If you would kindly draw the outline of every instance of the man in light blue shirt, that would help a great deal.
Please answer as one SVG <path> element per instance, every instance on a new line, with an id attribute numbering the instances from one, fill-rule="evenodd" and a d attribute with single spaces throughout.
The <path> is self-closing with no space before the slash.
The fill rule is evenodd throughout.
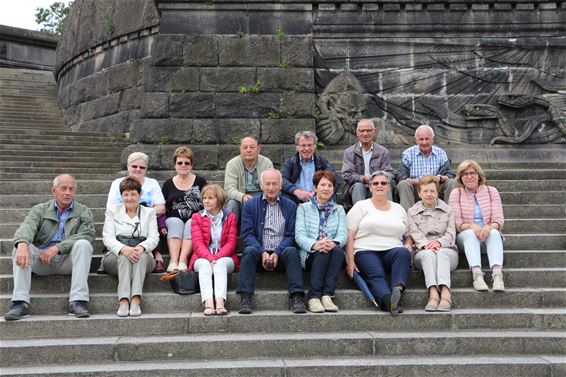
<path id="1" fill-rule="evenodd" d="M 401 159 L 401 163 L 396 173 L 397 187 L 401 206 L 407 210 L 415 204 L 417 196 L 417 185 L 419 178 L 425 175 L 433 175 L 438 176 L 441 184 L 441 193 L 445 202 L 447 202 L 451 192 L 455 186 L 455 171 L 451 168 L 451 163 L 445 151 L 438 147 L 434 146 L 434 131 L 429 125 L 421 125 L 416 129 L 415 134 L 416 145 L 408 148 L 403 152 Z"/>

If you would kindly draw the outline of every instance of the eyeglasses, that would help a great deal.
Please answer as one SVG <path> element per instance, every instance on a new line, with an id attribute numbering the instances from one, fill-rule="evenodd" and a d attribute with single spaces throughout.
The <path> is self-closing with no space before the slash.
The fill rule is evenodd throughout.
<path id="1" fill-rule="evenodd" d="M 177 160 L 176 165 L 180 166 L 183 165 L 189 166 L 192 165 L 192 162 L 188 161 L 178 161 Z"/>
<path id="2" fill-rule="evenodd" d="M 372 186 L 379 186 L 379 185 L 383 186 L 387 186 L 389 183 L 386 181 L 373 181 L 372 184 Z"/>
<path id="3" fill-rule="evenodd" d="M 134 165 L 132 165 L 134 164 L 130 165 L 132 169 L 136 169 L 145 170 L 148 168 L 146 166 Z"/>
<path id="4" fill-rule="evenodd" d="M 370 133 L 376 130 L 374 129 L 358 129 L 357 132 L 360 133 Z"/>
<path id="5" fill-rule="evenodd" d="M 470 172 L 466 173 L 462 173 L 462 176 L 467 177 L 465 176 L 470 177 L 474 177 L 478 175 L 478 173 L 476 172 Z"/>

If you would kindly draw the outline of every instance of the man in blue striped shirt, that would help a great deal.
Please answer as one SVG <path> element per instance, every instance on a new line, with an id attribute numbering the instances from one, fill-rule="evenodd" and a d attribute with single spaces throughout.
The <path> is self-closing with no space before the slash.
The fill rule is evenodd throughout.
<path id="1" fill-rule="evenodd" d="M 408 148 L 403 152 L 400 165 L 396 173 L 397 187 L 401 204 L 406 211 L 415 204 L 417 196 L 417 185 L 419 178 L 425 175 L 434 175 L 439 177 L 441 185 L 441 194 L 446 202 L 455 186 L 455 171 L 451 168 L 451 163 L 445 151 L 438 147 L 434 146 L 434 131 L 429 125 L 421 125 L 416 129 L 415 134 L 416 145 Z"/>

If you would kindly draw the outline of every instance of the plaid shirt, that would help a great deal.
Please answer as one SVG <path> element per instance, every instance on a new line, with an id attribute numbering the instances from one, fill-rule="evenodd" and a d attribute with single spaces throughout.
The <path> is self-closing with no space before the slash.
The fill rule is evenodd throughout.
<path id="1" fill-rule="evenodd" d="M 428 157 L 426 157 L 421 153 L 418 145 L 414 145 L 404 151 L 402 156 L 401 161 L 410 171 L 410 178 L 417 179 L 425 175 L 436 175 L 439 168 L 445 164 L 448 159 L 446 152 L 442 149 L 432 145 L 432 150 Z"/>
<path id="2" fill-rule="evenodd" d="M 265 195 L 264 194 L 262 200 L 266 201 L 266 210 L 264 227 L 263 232 L 263 245 L 266 250 L 275 250 L 281 242 L 285 234 L 285 218 L 282 213 L 280 205 L 280 201 L 279 196 L 275 203 L 271 204 L 265 199 Z"/>

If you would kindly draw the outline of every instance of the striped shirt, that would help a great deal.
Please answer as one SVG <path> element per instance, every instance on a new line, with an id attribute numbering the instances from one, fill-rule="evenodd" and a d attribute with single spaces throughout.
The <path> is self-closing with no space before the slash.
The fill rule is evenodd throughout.
<path id="1" fill-rule="evenodd" d="M 285 233 L 285 219 L 281 210 L 279 196 L 275 203 L 271 204 L 266 199 L 264 194 L 262 200 L 266 201 L 266 209 L 263 233 L 263 245 L 266 251 L 270 251 L 275 250 L 281 242 Z"/>
<path id="2" fill-rule="evenodd" d="M 418 145 L 414 145 L 404 151 L 402 156 L 401 161 L 410 171 L 410 178 L 417 179 L 425 175 L 436 175 L 439 170 L 448 160 L 446 152 L 442 149 L 432 145 L 432 150 L 426 158 L 421 152 Z"/>

